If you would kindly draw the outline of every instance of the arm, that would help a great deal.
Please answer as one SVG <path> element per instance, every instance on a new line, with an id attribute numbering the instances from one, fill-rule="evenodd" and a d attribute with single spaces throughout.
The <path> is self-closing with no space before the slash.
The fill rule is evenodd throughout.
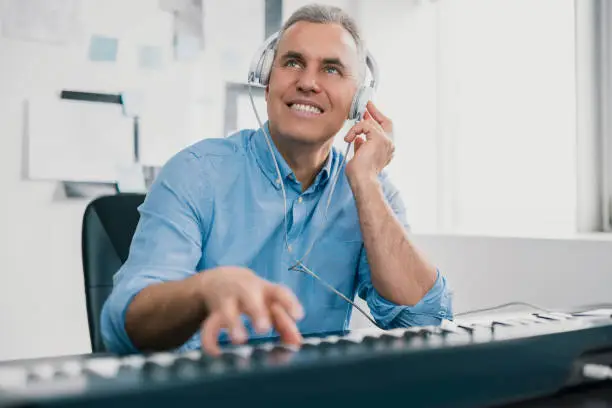
<path id="1" fill-rule="evenodd" d="M 440 317 L 448 317 L 451 312 L 445 280 L 434 267 L 420 254 L 408 237 L 404 207 L 398 192 L 382 174 L 382 170 L 390 161 L 393 155 L 394 146 L 387 134 L 392 132 L 392 123 L 377 110 L 370 102 L 364 120 L 355 125 L 346 136 L 345 141 L 355 141 L 355 156 L 347 165 L 346 172 L 348 180 L 355 197 L 365 249 L 359 267 L 360 279 L 359 294 L 367 300 L 374 315 L 387 326 L 395 319 L 401 320 L 411 313 L 415 316 L 419 314 L 434 316 L 439 321 Z M 422 323 L 414 319 L 406 319 L 401 325 Z"/>
<path id="2" fill-rule="evenodd" d="M 365 248 L 367 252 L 372 275 L 372 282 L 379 293 L 387 299 L 395 303 L 405 305 L 416 305 L 433 286 L 437 277 L 436 269 L 422 256 L 409 240 L 406 231 L 395 215 L 384 197 L 382 188 L 377 177 L 363 177 L 355 176 L 348 179 L 354 194 Z"/>
<path id="3" fill-rule="evenodd" d="M 372 257 L 364 244 L 358 268 L 358 294 L 367 302 L 373 317 L 383 328 L 414 326 L 439 325 L 442 319 L 452 319 L 452 303 L 446 279 L 438 270 L 434 270 L 435 277 L 432 286 L 419 301 L 413 304 L 405 302 L 392 302 L 373 282 L 375 277 L 369 261 Z M 398 191 L 385 177 L 381 177 L 380 184 L 386 204 L 406 235 L 409 228 L 406 218 L 405 208 Z M 400 266 L 400 271 L 407 271 L 407 266 Z M 414 252 L 418 250 L 413 247 Z"/>
<path id="4" fill-rule="evenodd" d="M 199 172 L 195 163 L 196 158 L 187 152 L 182 152 L 171 160 L 159 175 L 139 210 L 141 217 L 131 245 L 129 258 L 116 276 L 114 289 L 104 306 L 102 314 L 102 333 L 108 348 L 116 352 L 130 352 L 138 350 L 170 348 L 177 347 L 186 342 L 195 332 L 206 315 L 199 289 L 200 274 L 195 273 L 202 254 L 202 238 L 208 226 L 212 204 L 210 190 L 205 177 L 198 177 Z M 204 203 L 201 207 L 209 210 L 207 214 L 198 214 L 195 208 L 196 199 Z"/>
<path id="5" fill-rule="evenodd" d="M 294 320 L 301 318 L 303 311 L 299 301 L 289 289 L 262 279 L 249 269 L 236 266 L 222 266 L 199 272 L 197 267 L 201 264 L 202 250 L 212 222 L 213 194 L 207 181 L 209 177 L 188 151 L 184 151 L 169 162 L 157 178 L 140 210 L 141 216 L 130 250 L 129 258 L 116 276 L 115 286 L 103 309 L 102 316 L 102 334 L 107 347 L 114 352 L 123 353 L 145 350 L 160 350 L 180 348 L 188 349 L 201 347 L 211 354 L 219 354 L 218 337 L 222 329 L 228 329 L 232 343 L 246 342 L 247 335 L 242 316 L 248 316 L 259 333 L 268 332 L 272 326 L 279 332 L 281 340 L 289 344 L 299 344 L 301 337 Z"/>

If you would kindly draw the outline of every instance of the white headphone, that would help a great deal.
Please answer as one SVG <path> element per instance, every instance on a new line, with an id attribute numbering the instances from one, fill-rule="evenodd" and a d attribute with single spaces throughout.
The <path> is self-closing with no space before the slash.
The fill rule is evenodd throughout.
<path id="1" fill-rule="evenodd" d="M 280 32 L 276 32 L 266 39 L 262 46 L 257 51 L 251 63 L 248 76 L 248 82 L 267 87 L 275 55 L 275 46 Z M 365 112 L 367 103 L 371 98 L 378 84 L 378 77 L 379 73 L 377 65 L 372 55 L 366 51 L 366 64 L 369 69 L 371 76 L 369 83 L 361 85 L 354 96 L 348 117 L 349 120 L 361 120 Z"/>

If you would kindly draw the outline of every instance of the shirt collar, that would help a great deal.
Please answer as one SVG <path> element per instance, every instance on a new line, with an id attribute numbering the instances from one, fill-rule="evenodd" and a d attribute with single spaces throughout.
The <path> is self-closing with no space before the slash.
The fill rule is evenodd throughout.
<path id="1" fill-rule="evenodd" d="M 257 162 L 263 172 L 273 185 L 280 190 L 280 183 L 276 169 L 266 139 L 267 134 L 283 180 L 288 179 L 297 183 L 294 173 L 278 150 L 275 144 L 269 135 L 269 122 L 266 121 L 263 127 L 266 133 L 265 136 L 261 128 L 252 134 L 250 139 L 250 143 Z M 336 161 L 337 152 L 332 148 L 324 166 L 316 177 L 312 187 L 323 186 L 328 179 L 332 171 L 333 166 Z"/>

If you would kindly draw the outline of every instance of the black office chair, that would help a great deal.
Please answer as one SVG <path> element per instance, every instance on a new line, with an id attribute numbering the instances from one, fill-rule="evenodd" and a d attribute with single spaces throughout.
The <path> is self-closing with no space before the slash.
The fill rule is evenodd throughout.
<path id="1" fill-rule="evenodd" d="M 107 351 L 103 344 L 100 327 L 100 314 L 105 301 L 112 291 L 113 283 L 113 276 L 127 259 L 131 242 L 139 219 L 138 206 L 144 201 L 145 195 L 141 194 L 121 193 L 116 195 L 99 197 L 89 203 L 84 213 L 82 228 L 82 255 L 86 301 L 90 339 L 93 352 L 103 352 Z"/>

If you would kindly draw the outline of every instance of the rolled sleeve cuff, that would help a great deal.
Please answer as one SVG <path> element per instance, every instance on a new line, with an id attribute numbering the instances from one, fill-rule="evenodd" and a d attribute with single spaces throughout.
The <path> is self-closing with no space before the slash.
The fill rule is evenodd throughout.
<path id="1" fill-rule="evenodd" d="M 415 306 L 398 305 L 385 299 L 373 288 L 368 302 L 373 318 L 385 329 L 416 326 L 439 325 L 443 319 L 452 320 L 453 315 L 451 298 L 445 278 L 438 270 L 437 275 L 436 282 L 426 295 Z"/>
<path id="2" fill-rule="evenodd" d="M 104 305 L 101 315 L 101 328 L 103 341 L 107 349 L 114 353 L 122 354 L 135 353 L 139 351 L 134 345 L 129 337 L 125 328 L 125 319 L 128 308 L 134 297 L 142 290 L 150 285 L 172 280 L 177 280 L 186 278 L 189 274 L 184 272 L 174 271 L 170 273 L 167 271 L 163 271 L 163 278 L 159 275 L 150 273 L 144 274 L 140 274 L 126 281 L 118 283 Z"/>

